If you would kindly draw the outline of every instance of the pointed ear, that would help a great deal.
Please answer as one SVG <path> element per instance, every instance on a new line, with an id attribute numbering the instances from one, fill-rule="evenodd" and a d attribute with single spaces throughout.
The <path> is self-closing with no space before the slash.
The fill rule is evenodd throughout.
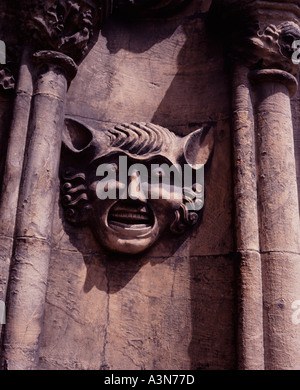
<path id="1" fill-rule="evenodd" d="M 93 139 L 93 134 L 91 130 L 85 125 L 75 120 L 70 118 L 65 119 L 64 127 L 62 135 L 62 140 L 64 145 L 71 151 L 75 153 L 79 153 L 83 151 L 88 148 L 91 143 Z"/>
<path id="2" fill-rule="evenodd" d="M 194 168 L 196 168 L 196 165 L 205 165 L 209 158 L 212 152 L 214 145 L 214 132 L 213 128 L 203 128 L 198 130 L 197 130 L 190 134 L 184 138 L 184 156 L 187 163 Z"/>

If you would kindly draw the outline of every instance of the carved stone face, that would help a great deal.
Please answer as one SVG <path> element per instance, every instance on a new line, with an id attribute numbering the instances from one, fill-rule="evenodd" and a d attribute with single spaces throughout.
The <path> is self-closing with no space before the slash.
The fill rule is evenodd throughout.
<path id="1" fill-rule="evenodd" d="M 78 164 L 81 160 L 83 168 L 79 173 L 73 167 L 62 173 L 62 184 L 63 202 L 67 219 L 74 223 L 86 222 L 101 245 L 109 250 L 129 254 L 140 253 L 151 247 L 166 230 L 176 233 L 182 233 L 186 228 L 195 224 L 203 204 L 203 188 L 201 187 L 195 199 L 189 198 L 189 193 L 183 191 L 184 173 L 181 166 L 185 163 L 190 172 L 195 172 L 195 167 L 202 169 L 210 155 L 213 145 L 213 135 L 210 131 L 199 130 L 184 138 L 177 137 L 168 130 L 152 124 L 134 124 L 117 126 L 113 129 L 97 132 L 76 121 L 67 119 L 64 135 L 64 154 L 75 157 Z"/>
<path id="2" fill-rule="evenodd" d="M 160 187 L 151 185 L 151 177 L 156 172 L 150 172 L 151 164 L 144 164 L 145 167 L 149 166 L 149 176 L 144 178 L 140 176 L 139 172 L 135 172 L 132 168 L 135 164 L 139 164 L 141 160 L 135 159 L 130 162 L 127 170 L 133 172 L 126 178 L 127 182 L 118 179 L 110 184 L 110 191 L 122 189 L 127 186 L 127 199 L 99 199 L 96 189 L 99 184 L 99 180 L 105 180 L 104 177 L 95 176 L 91 181 L 89 188 L 90 198 L 93 205 L 93 212 L 91 217 L 95 236 L 103 246 L 109 249 L 124 253 L 138 253 L 150 247 L 165 231 L 171 225 L 174 220 L 174 216 L 176 211 L 180 210 L 182 200 L 175 198 L 174 189 L 172 185 L 167 189 Z M 116 172 L 116 177 L 119 170 L 118 155 L 112 155 L 105 163 L 114 165 Z"/>

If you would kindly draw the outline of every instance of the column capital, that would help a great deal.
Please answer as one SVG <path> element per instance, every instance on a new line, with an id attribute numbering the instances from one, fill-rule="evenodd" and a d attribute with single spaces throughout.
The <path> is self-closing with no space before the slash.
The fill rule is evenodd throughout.
<path id="1" fill-rule="evenodd" d="M 69 85 L 77 73 L 78 67 L 72 58 L 62 53 L 56 51 L 46 50 L 42 50 L 34 53 L 33 56 L 33 63 L 41 65 L 46 65 L 46 68 L 44 68 L 44 72 L 50 70 L 51 66 L 59 69 L 64 73 Z"/>
<path id="2" fill-rule="evenodd" d="M 273 69 L 282 70 L 290 73 L 294 75 L 300 71 L 300 50 L 298 57 L 296 52 L 300 45 L 300 0 L 282 1 L 271 1 L 249 0 L 240 1 L 234 0 L 220 0 L 214 8 L 214 18 L 218 18 L 221 22 L 223 33 L 226 37 L 226 43 L 230 57 L 236 63 L 242 64 L 248 67 L 252 70 Z"/>
<path id="3" fill-rule="evenodd" d="M 46 50 L 59 52 L 68 56 L 78 63 L 83 58 L 87 51 L 89 43 L 94 31 L 106 18 L 110 12 L 112 0 L 29 0 L 19 1 L 20 17 L 22 28 L 23 40 L 29 45 L 38 50 Z"/>
<path id="4" fill-rule="evenodd" d="M 245 42 L 245 46 L 238 48 L 236 46 L 236 53 L 240 53 L 240 58 L 252 69 L 274 69 L 283 70 L 294 75 L 299 72 L 300 68 L 296 53 L 296 49 L 300 45 L 296 45 L 298 40 L 300 44 L 300 29 L 299 25 L 292 21 L 288 20 L 278 24 L 267 24 L 261 23 L 256 30 L 254 24 L 251 32 L 247 31 L 244 36 Z"/>

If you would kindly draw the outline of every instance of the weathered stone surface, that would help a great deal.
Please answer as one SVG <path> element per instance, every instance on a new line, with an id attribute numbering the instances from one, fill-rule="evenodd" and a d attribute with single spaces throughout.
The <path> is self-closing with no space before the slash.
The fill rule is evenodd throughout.
<path id="1" fill-rule="evenodd" d="M 232 326 L 234 317 L 234 277 L 232 223 L 232 205 L 230 147 L 230 129 L 228 89 L 223 77 L 222 64 L 213 58 L 218 46 L 205 42 L 204 22 L 195 16 L 190 26 L 183 14 L 163 24 L 154 21 L 133 25 L 116 19 L 109 21 L 89 55 L 84 61 L 68 93 L 67 114 L 88 122 L 93 128 L 108 127 L 118 123 L 136 121 L 151 121 L 169 128 L 179 135 L 185 135 L 204 125 L 213 125 L 215 130 L 215 149 L 205 180 L 206 204 L 199 226 L 191 233 L 176 239 L 167 233 L 144 255 L 122 258 L 116 254 L 105 253 L 92 237 L 90 229 L 70 226 L 64 219 L 61 207 L 57 208 L 54 226 L 54 248 L 51 260 L 40 364 L 41 368 L 75 368 L 147 369 L 234 368 L 234 334 Z M 211 52 L 210 67 L 198 51 Z M 74 348 L 75 340 L 80 342 L 83 332 L 87 341 L 79 348 Z M 59 352 L 55 346 L 61 339 L 64 333 L 64 343 Z"/>
<path id="2" fill-rule="evenodd" d="M 41 322 L 44 311 L 45 295 L 49 263 L 53 221 L 52 219 L 60 155 L 62 127 L 64 120 L 65 99 L 68 85 L 76 75 L 77 69 L 75 61 L 80 61 L 87 51 L 93 29 L 97 22 L 102 22 L 106 15 L 99 18 L 97 5 L 91 2 L 79 1 L 50 1 L 44 2 L 36 1 L 20 3 L 16 13 L 22 32 L 22 42 L 26 46 L 23 50 L 19 79 L 31 87 L 32 105 L 27 107 L 25 128 L 21 137 L 21 144 L 17 178 L 15 185 L 17 194 L 12 209 L 13 218 L 9 225 L 15 233 L 15 248 L 9 247 L 11 240 L 7 237 L 8 251 L 4 255 L 4 262 L 11 256 L 11 265 L 14 275 L 9 284 L 6 298 L 4 293 L 8 306 L 13 308 L 8 313 L 4 334 L 3 349 L 1 365 L 9 369 L 35 369 L 39 354 L 39 340 L 41 333 Z M 34 284 L 26 284 L 29 279 L 27 263 L 31 263 L 33 268 L 42 268 L 39 281 L 44 287 L 38 290 Z M 40 256 L 38 261 L 36 256 L 26 262 L 26 254 L 30 257 L 28 238 L 33 240 L 36 254 Z M 14 150 L 15 145 L 12 140 L 8 148 L 7 167 L 15 159 Z M 20 132 L 20 126 L 14 125 L 11 130 L 12 138 Z M 36 318 L 37 325 L 33 324 L 31 330 L 26 319 Z M 2 197 L 2 212 L 7 218 L 7 209 Z M 5 272 L 3 278 L 5 286 L 9 275 Z M 9 180 L 9 169 L 5 174 L 5 183 Z M 21 252 L 22 261 L 18 261 L 18 256 Z M 30 338 L 26 337 L 29 326 Z M 16 118 L 19 113 L 16 106 Z M 32 301 L 26 306 L 27 300 Z M 24 356 L 20 360 L 23 350 Z M 48 246 L 48 251 L 43 249 Z"/>
<path id="3" fill-rule="evenodd" d="M 295 304 L 299 299 L 299 217 L 296 172 L 299 186 L 298 91 L 294 97 L 290 111 L 290 97 L 297 90 L 294 75 L 299 69 L 290 62 L 292 38 L 299 39 L 299 2 L 221 1 L 212 4 L 224 6 L 223 18 L 206 23 L 211 2 L 177 1 L 114 2 L 114 13 L 103 25 L 99 34 L 92 35 L 90 13 L 80 24 L 75 14 L 84 16 L 88 0 L 23 2 L 38 5 L 32 15 L 25 14 L 32 36 L 22 58 L 14 105 L 9 94 L 0 99 L 0 135 L 7 158 L 3 170 L 0 242 L 1 300 L 5 293 L 10 268 L 7 320 L 1 350 L 4 368 L 73 369 L 264 369 L 282 369 L 299 368 L 299 325 L 295 325 Z M 176 237 L 167 229 L 150 248 L 141 253 L 124 255 L 104 248 L 95 237 L 93 225 L 85 226 L 84 207 L 81 223 L 74 225 L 71 217 L 64 214 L 58 179 L 60 138 L 65 114 L 99 132 L 99 141 L 104 132 L 121 123 L 153 123 L 184 137 L 201 128 L 214 128 L 214 149 L 205 172 L 205 205 L 194 229 Z M 237 46 L 229 39 L 222 41 L 218 30 L 219 22 L 223 29 L 239 38 Z M 14 10 L 1 4 L 0 15 L 14 19 Z M 221 20 L 232 20 L 233 15 L 240 15 L 239 23 L 221 24 Z M 106 0 L 101 18 L 111 12 Z M 231 46 L 230 61 L 223 51 Z M 35 57 L 32 62 L 33 47 L 41 50 Z M 5 36 L 4 27 L 0 24 L 0 39 Z M 292 116 L 294 120 L 295 146 L 293 142 Z M 18 200 L 17 224 L 14 223 Z"/>
<path id="4" fill-rule="evenodd" d="M 233 262 L 231 258 L 214 256 L 200 257 L 172 256 L 165 259 L 157 258 L 120 260 L 119 258 L 93 254 L 79 255 L 71 251 L 54 250 L 49 277 L 50 283 L 48 291 L 41 354 L 40 367 L 54 369 L 189 369 L 229 369 L 235 367 L 232 358 L 234 343 L 234 333 L 231 325 L 234 314 Z M 210 288 L 214 284 L 220 293 L 216 295 Z M 65 260 L 58 263 L 54 260 L 58 258 Z"/>

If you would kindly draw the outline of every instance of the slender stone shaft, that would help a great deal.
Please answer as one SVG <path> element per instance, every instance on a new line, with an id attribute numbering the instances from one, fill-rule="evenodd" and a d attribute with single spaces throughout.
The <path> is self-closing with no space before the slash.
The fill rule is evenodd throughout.
<path id="1" fill-rule="evenodd" d="M 61 144 L 61 133 L 63 124 L 65 103 L 68 81 L 66 75 L 71 73 L 74 77 L 76 66 L 68 56 L 54 52 L 38 52 L 35 59 L 39 60 L 38 69 L 38 75 L 33 96 L 31 117 L 29 128 L 26 157 L 24 163 L 16 223 L 15 246 L 12 259 L 8 297 L 7 321 L 3 345 L 3 365 L 9 369 L 35 369 L 38 363 L 39 347 L 39 341 L 41 333 L 51 247 L 52 227 L 55 196 L 57 188 L 58 172 Z"/>
<path id="2" fill-rule="evenodd" d="M 264 305 L 264 322 L 265 356 L 266 369 L 300 369 L 300 328 L 294 325 L 292 319 L 293 313 L 292 306 L 294 301 L 299 300 L 300 294 L 300 231 L 298 199 L 292 123 L 290 101 L 290 95 L 295 92 L 297 81 L 291 74 L 280 70 L 270 69 L 251 72 L 251 80 L 255 83 L 254 90 L 256 99 L 255 106 L 255 116 L 257 140 L 258 162 L 258 195 L 260 238 L 262 265 Z"/>
<path id="3" fill-rule="evenodd" d="M 19 74 L 18 82 L 14 104 L 13 118 L 9 135 L 8 148 L 4 173 L 2 190 L 0 200 L 0 300 L 5 301 L 9 272 L 10 263 L 13 247 L 15 224 L 22 170 L 26 141 L 28 124 L 31 106 L 32 94 L 32 77 L 30 69 L 29 50 L 25 48 L 23 54 Z"/>
<path id="4" fill-rule="evenodd" d="M 236 65 L 233 75 L 233 142 L 234 164 L 234 188 L 236 216 L 235 221 L 237 263 L 238 299 L 237 305 L 238 315 L 237 333 L 238 351 L 238 369 L 245 370 L 259 370 L 264 369 L 263 322 L 261 261 L 259 249 L 259 235 L 257 207 L 256 165 L 254 125 L 252 105 L 249 88 L 248 68 Z"/>

